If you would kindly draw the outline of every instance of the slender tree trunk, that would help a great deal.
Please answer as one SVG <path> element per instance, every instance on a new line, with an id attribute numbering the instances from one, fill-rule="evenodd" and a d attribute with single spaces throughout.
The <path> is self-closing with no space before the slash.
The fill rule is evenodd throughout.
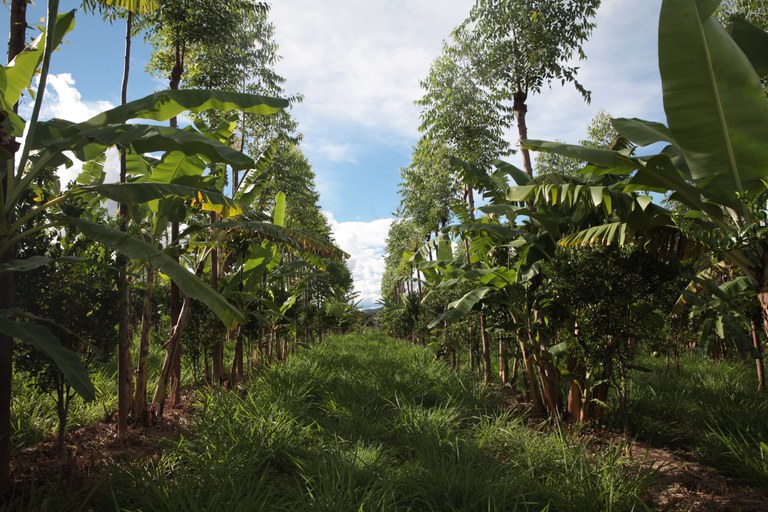
<path id="1" fill-rule="evenodd" d="M 170 387 L 170 407 L 176 407 L 180 401 L 181 359 L 181 348 L 180 344 L 173 353 L 173 358 L 171 362 Z M 169 304 L 171 323 L 174 329 L 178 326 L 184 326 L 186 322 L 180 322 L 181 312 L 182 308 L 180 291 L 177 284 L 172 281 L 170 288 L 170 306 Z M 169 87 L 172 90 L 178 90 L 183 72 L 183 48 L 177 37 L 174 45 L 175 51 L 175 59 L 170 78 Z M 179 222 L 172 222 L 171 227 L 171 245 L 176 247 L 179 243 Z M 174 115 L 169 121 L 170 128 L 178 128 L 178 122 Z M 179 261 L 178 255 L 175 261 Z M 182 333 L 179 332 L 179 339 Z"/>
<path id="2" fill-rule="evenodd" d="M 10 416 L 11 402 L 11 391 L 13 372 L 13 361 L 14 341 L 12 337 L 0 334 L 0 493 L 4 493 L 10 488 L 11 420 Z M 8 52 L 8 63 L 23 50 L 26 36 L 26 0 L 12 0 L 10 10 L 10 22 Z M 17 142 L 3 132 L 0 143 L 10 155 L 8 159 L 0 165 L 6 165 L 6 181 L 0 181 L 0 193 L 5 199 L 9 184 L 14 179 L 15 163 L 15 154 L 18 147 Z M 0 309 L 13 309 L 16 305 L 16 283 L 14 273 L 8 272 L 0 275 Z M 16 247 L 14 243 L 4 254 L 0 254 L 0 264 L 16 260 Z M 6 220 L 6 226 L 10 226 L 15 218 L 11 215 Z M 16 104 L 13 111 L 17 111 Z"/>
<path id="3" fill-rule="evenodd" d="M 153 397 L 153 403 L 151 409 L 157 419 L 162 418 L 166 398 L 168 394 L 168 384 L 171 377 L 173 363 L 180 348 L 180 342 L 182 333 L 191 310 L 191 298 L 185 297 L 181 309 L 179 317 L 173 328 L 170 336 L 165 345 L 166 352 L 156 390 Z"/>
<path id="4" fill-rule="evenodd" d="M 68 418 L 68 413 L 72 397 L 72 390 L 61 373 L 57 379 L 57 408 L 58 426 L 57 430 L 58 446 L 58 458 L 60 462 L 65 462 L 68 456 L 65 441 L 66 429 Z"/>
<path id="5" fill-rule="evenodd" d="M 118 436 L 123 437 L 127 435 L 128 421 L 128 415 L 131 408 L 132 382 L 131 373 L 130 305 L 130 292 L 125 257 L 120 257 L 118 283 L 120 316 L 119 325 L 118 360 L 118 414 L 117 418 Z M 127 103 L 127 92 L 130 69 L 131 37 L 133 16 L 129 11 L 126 22 L 124 64 L 121 91 L 121 105 Z M 127 173 L 126 152 L 125 148 L 120 148 L 120 183 L 126 183 Z M 120 231 L 127 231 L 128 209 L 126 204 L 121 203 L 119 209 L 120 219 Z"/>
<path id="6" fill-rule="evenodd" d="M 243 372 L 243 341 L 240 333 L 240 329 L 238 329 L 235 336 L 236 336 L 235 348 L 230 373 L 230 387 L 234 388 L 235 384 L 242 378 Z M 268 338 L 266 343 L 267 349 L 263 354 L 264 360 L 268 359 L 268 355 L 270 344 Z"/>
<path id="7" fill-rule="evenodd" d="M 492 367 L 491 363 L 490 346 L 487 330 L 486 331 L 485 313 L 481 311 L 479 320 L 482 348 L 482 354 L 484 366 L 483 367 L 483 380 L 485 384 L 490 384 L 491 380 Z"/>
<path id="8" fill-rule="evenodd" d="M 147 403 L 148 363 L 150 336 L 150 332 L 152 325 L 152 297 L 155 273 L 151 264 L 147 264 L 146 285 L 143 304 L 139 352 L 138 360 L 136 370 L 136 385 L 133 403 L 133 421 L 137 424 L 148 424 Z"/>
<path id="9" fill-rule="evenodd" d="M 527 107 L 526 103 L 527 99 L 527 93 L 519 91 L 513 95 L 513 108 L 514 114 L 517 120 L 519 139 L 521 143 L 528 138 L 528 135 L 526 121 Z M 525 148 L 521 148 L 521 152 L 523 157 L 524 171 L 531 177 L 533 177 L 533 170 L 529 151 Z"/>
<path id="10" fill-rule="evenodd" d="M 503 386 L 507 385 L 509 381 L 509 354 L 508 354 L 506 338 L 503 336 L 499 336 L 499 372 L 500 384 Z"/>
<path id="11" fill-rule="evenodd" d="M 170 373 L 170 395 L 169 406 L 172 408 L 178 405 L 180 398 L 181 360 L 181 348 L 179 343 L 177 348 L 175 348 L 172 354 Z M 172 328 L 176 330 L 180 325 L 182 330 L 186 322 L 180 322 L 183 306 L 180 291 L 177 284 L 172 281 L 170 287 L 170 302 L 169 309 Z M 179 223 L 174 221 L 171 225 L 171 246 L 178 246 L 179 242 Z M 178 255 L 174 259 L 179 262 Z M 179 340 L 183 332 L 179 332 Z"/>
<path id="12" fill-rule="evenodd" d="M 8 63 L 25 48 L 25 44 L 26 33 L 27 25 L 26 18 L 27 0 L 12 0 L 10 10 L 10 29 L 8 47 Z"/>
<path id="13" fill-rule="evenodd" d="M 10 412 L 11 406 L 11 397 L 14 339 L 5 335 L 0 335 L 0 493 L 6 491 L 11 483 L 9 479 L 11 424 Z M 0 275 L 0 309 L 9 309 L 16 306 L 16 291 L 14 274 L 9 272 Z M 4 263 L 15 259 L 15 246 L 0 258 L 0 263 Z"/>

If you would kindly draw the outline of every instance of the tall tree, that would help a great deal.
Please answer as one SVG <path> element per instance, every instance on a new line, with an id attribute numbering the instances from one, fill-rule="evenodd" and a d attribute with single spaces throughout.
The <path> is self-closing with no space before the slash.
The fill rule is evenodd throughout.
<path id="1" fill-rule="evenodd" d="M 528 95 L 540 93 L 543 87 L 554 82 L 571 83 L 588 102 L 591 96 L 577 79 L 577 67 L 570 63 L 574 55 L 586 59 L 582 46 L 595 27 L 592 21 L 601 0 L 477 0 L 469 18 L 460 29 L 468 33 L 467 39 L 474 42 L 472 49 L 474 58 L 473 62 L 481 80 L 496 96 L 512 102 L 511 109 L 516 119 L 520 141 L 526 140 L 528 131 L 526 121 Z M 533 177 L 533 170 L 528 150 L 523 147 L 524 170 Z"/>

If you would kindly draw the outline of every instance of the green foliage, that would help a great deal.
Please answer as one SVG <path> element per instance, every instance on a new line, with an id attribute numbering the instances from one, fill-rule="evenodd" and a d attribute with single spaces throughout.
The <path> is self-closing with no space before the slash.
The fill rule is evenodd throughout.
<path id="1" fill-rule="evenodd" d="M 768 472 L 765 466 L 765 448 L 761 443 L 768 442 L 768 427 L 764 420 L 768 415 L 765 397 L 755 392 L 755 379 L 753 370 L 742 361 L 736 360 L 714 361 L 697 352 L 684 351 L 678 360 L 667 360 L 645 356 L 638 363 L 651 369 L 653 373 L 636 373 L 630 381 L 629 392 L 632 397 L 630 412 L 637 437 L 661 446 L 689 450 L 702 460 L 729 475 L 752 485 L 765 489 L 768 484 Z"/>
<path id="2" fill-rule="evenodd" d="M 534 510 L 585 510 L 597 504 L 600 509 L 632 510 L 641 505 L 641 496 L 648 483 L 648 476 L 633 476 L 616 449 L 597 457 L 571 436 L 558 432 L 535 432 L 501 409 L 499 400 L 466 376 L 455 375 L 427 351 L 372 333 L 334 338 L 266 371 L 249 385 L 244 396 L 214 390 L 200 400 L 194 435 L 168 447 L 159 461 L 115 467 L 108 479 L 103 480 L 91 504 L 157 510 L 206 510 L 217 507 L 257 510 L 355 510 L 359 509 L 464 510 L 511 509 Z"/>
<path id="3" fill-rule="evenodd" d="M 581 46 L 591 33 L 594 26 L 592 20 L 601 2 L 597 0 L 531 2 L 520 0 L 481 0 L 476 3 L 464 28 L 469 31 L 470 39 L 479 42 L 475 55 L 483 55 L 479 71 L 485 83 L 489 84 L 500 94 L 509 99 L 516 93 L 539 93 L 542 88 L 554 82 L 570 82 L 588 100 L 589 94 L 576 79 L 578 67 L 568 63 L 575 54 L 580 59 L 586 58 Z"/>

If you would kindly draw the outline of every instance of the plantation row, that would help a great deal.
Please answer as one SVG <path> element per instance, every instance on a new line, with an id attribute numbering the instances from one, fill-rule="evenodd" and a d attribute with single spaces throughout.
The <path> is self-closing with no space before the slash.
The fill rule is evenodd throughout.
<path id="1" fill-rule="evenodd" d="M 372 332 L 328 339 L 264 371 L 237 394 L 211 389 L 201 394 L 194 408 L 193 435 L 168 444 L 157 462 L 123 461 L 76 488 L 63 481 L 45 493 L 12 496 L 23 510 L 291 510 L 545 510 L 631 510 L 640 503 L 649 476 L 625 466 L 618 446 L 594 457 L 585 444 L 558 430 L 536 432 L 506 410 L 501 399 L 469 375 L 454 373 L 426 350 Z"/>
<path id="2" fill-rule="evenodd" d="M 389 333 L 431 345 L 446 361 L 479 370 L 485 383 L 522 381 L 534 414 L 583 422 L 602 419 L 612 392 L 624 416 L 624 433 L 630 438 L 628 381 L 642 368 L 634 362 L 640 354 L 653 352 L 675 360 L 689 350 L 719 359 L 753 360 L 758 391 L 765 391 L 764 346 L 768 320 L 768 247 L 765 240 L 768 160 L 768 108 L 764 54 L 756 50 L 768 41 L 766 10 L 752 2 L 662 1 L 659 23 L 659 64 L 667 125 L 633 118 L 611 119 L 604 111 L 596 117 L 582 146 L 527 139 L 525 100 L 553 81 L 573 84 L 586 100 L 590 99 L 569 60 L 592 33 L 598 0 L 531 5 L 524 2 L 477 3 L 464 23 L 457 27 L 422 85 L 422 138 L 414 150 L 412 163 L 402 173 L 400 218 L 390 227 L 383 287 L 383 323 Z M 502 137 L 514 119 L 519 131 L 524 169 L 498 159 L 511 149 Z M 543 152 L 534 169 L 529 149 Z"/>
<path id="3" fill-rule="evenodd" d="M 768 72 L 764 49 L 768 43 L 768 11 L 757 1 L 662 0 L 658 28 L 658 58 L 666 123 L 612 117 L 601 110 L 589 126 L 587 139 L 577 145 L 528 139 L 528 98 L 558 85 L 573 85 L 587 102 L 591 95 L 579 81 L 575 58 L 586 58 L 582 48 L 592 31 L 600 0 L 572 2 L 476 2 L 467 19 L 454 30 L 422 83 L 422 134 L 408 167 L 402 169 L 401 204 L 388 235 L 381 324 L 389 334 L 432 347 L 435 354 L 456 368 L 468 368 L 485 382 L 518 390 L 534 416 L 579 424 L 603 424 L 622 431 L 628 443 L 637 436 L 669 446 L 679 444 L 718 467 L 737 468 L 739 476 L 766 488 L 765 366 L 763 357 L 768 329 L 768 245 L 766 238 L 768 187 Z M 678 391 L 692 394 L 683 399 L 670 390 L 671 382 L 651 369 L 659 366 L 651 354 L 674 368 L 681 360 L 710 359 L 726 367 L 753 367 L 748 393 L 709 394 L 708 386 Z M 503 160 L 512 150 L 506 135 L 514 125 L 520 138 L 521 169 Z M 653 400 L 643 394 L 646 385 L 666 389 Z M 703 440 L 692 439 L 689 433 L 703 434 L 695 422 L 709 425 Z M 755 407 L 755 415 L 734 414 L 747 403 Z M 634 407 L 659 414 L 657 422 L 649 414 L 633 415 Z M 681 424 L 664 425 L 668 418 L 681 418 Z"/>
<path id="4" fill-rule="evenodd" d="M 346 255 L 332 240 L 329 222 L 320 211 L 313 170 L 298 146 L 302 136 L 287 109 L 302 97 L 287 95 L 273 66 L 279 57 L 267 4 L 244 1 L 85 1 L 79 9 L 59 14 L 59 0 L 48 0 L 44 28 L 28 26 L 25 0 L 11 1 L 9 63 L 0 69 L 0 156 L 3 160 L 0 182 L 0 495 L 27 477 L 20 468 L 11 476 L 12 455 L 58 431 L 60 461 L 70 458 L 65 432 L 98 419 L 115 422 L 117 438 L 124 440 L 144 427 L 164 425 L 166 412 L 181 404 L 183 385 L 204 383 L 233 388 L 254 369 L 285 358 L 300 344 L 322 339 L 326 333 L 345 330 L 358 321 Z M 121 104 L 81 122 L 41 118 L 51 60 L 79 18 L 95 15 L 125 27 L 124 71 Z M 130 102 L 127 97 L 132 39 L 140 33 L 154 50 L 147 71 L 169 80 L 168 89 Z M 107 175 L 114 149 L 119 160 L 119 182 L 107 183 Z M 60 183 L 61 171 L 77 162 L 81 168 L 72 182 Z M 55 410 L 57 428 L 35 421 L 36 416 L 49 422 Z"/>

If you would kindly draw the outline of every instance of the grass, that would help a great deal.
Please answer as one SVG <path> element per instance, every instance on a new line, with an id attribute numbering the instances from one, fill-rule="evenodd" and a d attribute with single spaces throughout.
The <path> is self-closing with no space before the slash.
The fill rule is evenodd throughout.
<path id="1" fill-rule="evenodd" d="M 639 363 L 652 369 L 652 373 L 633 375 L 629 387 L 631 422 L 638 437 L 659 446 L 684 450 L 727 475 L 768 491 L 768 399 L 756 392 L 755 368 L 741 361 L 713 361 L 688 352 L 682 356 L 679 370 L 672 365 L 667 369 L 663 360 L 651 358 L 644 359 Z"/>
<path id="2" fill-rule="evenodd" d="M 11 421 L 12 431 L 11 445 L 14 452 L 37 443 L 50 439 L 56 434 L 58 422 L 56 411 L 56 403 L 55 392 L 45 394 L 40 392 L 32 378 L 26 372 L 14 371 L 12 389 Z M 90 373 L 90 377 L 96 389 L 96 400 L 86 404 L 79 396 L 75 396 L 70 405 L 68 420 L 67 431 L 75 430 L 101 420 L 115 412 L 117 408 L 117 387 L 116 364 L 114 356 L 108 363 L 96 363 Z M 149 399 L 155 387 L 163 359 L 162 341 L 154 338 L 150 347 L 149 362 L 150 381 L 148 387 Z M 184 365 L 182 371 L 182 385 L 187 386 L 193 383 L 190 365 Z M 134 340 L 133 354 L 135 358 L 138 351 L 138 338 Z"/>
<path id="3" fill-rule="evenodd" d="M 201 397 L 193 436 L 168 447 L 158 462 L 113 468 L 109 478 L 104 479 L 90 505 L 103 510 L 305 510 L 314 511 L 377 510 L 640 510 L 648 479 L 627 465 L 617 449 L 596 455 L 566 433 L 533 430 L 505 411 L 498 398 L 468 376 L 455 374 L 426 350 L 371 333 L 330 339 L 320 345 L 296 354 L 287 363 L 274 366 L 252 381 L 243 394 L 213 391 Z"/>

